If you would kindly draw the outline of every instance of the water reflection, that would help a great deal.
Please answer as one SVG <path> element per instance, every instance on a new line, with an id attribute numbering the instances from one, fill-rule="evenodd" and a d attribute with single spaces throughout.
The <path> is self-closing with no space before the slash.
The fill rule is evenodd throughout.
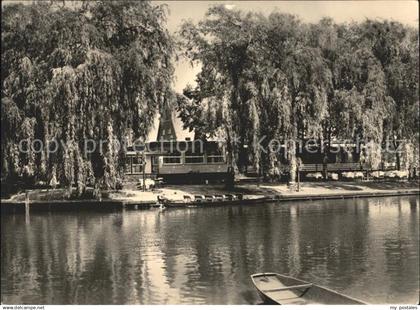
<path id="1" fill-rule="evenodd" d="M 149 211 L 128 211 L 120 213 L 69 213 L 31 214 L 29 219 L 23 215 L 2 216 L 1 237 L 1 279 L 2 303 L 59 304 L 242 304 L 259 302 L 249 278 L 250 274 L 263 271 L 274 271 L 288 274 L 318 283 L 372 303 L 414 303 L 418 302 L 419 256 L 419 197 L 405 197 L 323 201 L 319 202 L 289 203 L 240 207 L 168 210 L 165 214 Z"/>

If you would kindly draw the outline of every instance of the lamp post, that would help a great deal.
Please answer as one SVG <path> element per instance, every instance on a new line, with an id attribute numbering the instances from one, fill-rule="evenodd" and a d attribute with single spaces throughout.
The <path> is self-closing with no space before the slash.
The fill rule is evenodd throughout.
<path id="1" fill-rule="evenodd" d="M 144 151 L 140 154 L 142 154 L 142 167 L 143 183 L 142 181 L 143 185 L 142 187 L 143 193 L 146 189 L 145 182 L 145 165 L 146 167 L 145 155 Z"/>
<path id="2" fill-rule="evenodd" d="M 137 160 L 139 164 L 142 168 L 142 191 L 144 191 L 146 190 L 145 183 L 145 156 L 144 151 L 140 151 L 142 152 L 137 152 Z"/>
<path id="3" fill-rule="evenodd" d="M 146 147 L 144 143 L 140 140 L 136 140 L 134 145 L 133 146 L 135 149 L 138 161 L 138 162 L 142 168 L 142 180 L 143 178 L 142 185 L 142 191 L 144 191 L 146 190 L 145 181 L 145 168 L 146 164 L 145 155 Z"/>

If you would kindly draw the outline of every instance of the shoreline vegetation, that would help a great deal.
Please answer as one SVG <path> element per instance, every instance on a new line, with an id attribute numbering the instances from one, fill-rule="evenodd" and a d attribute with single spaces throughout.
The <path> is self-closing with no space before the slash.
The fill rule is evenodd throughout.
<path id="1" fill-rule="evenodd" d="M 265 183 L 254 183 L 256 182 L 238 184 L 233 190 L 228 190 L 220 184 L 186 185 L 170 185 L 149 191 L 131 190 L 108 191 L 104 192 L 101 199 L 96 199 L 93 195 L 82 198 L 75 196 L 66 199 L 67 189 L 35 189 L 27 192 L 21 192 L 7 199 L 1 199 L 2 213 L 12 213 L 25 211 L 26 202 L 31 211 L 51 211 L 88 209 L 110 209 L 114 210 L 125 209 L 146 209 L 158 206 L 159 198 L 164 198 L 169 205 L 174 204 L 179 207 L 185 207 L 206 205 L 210 206 L 221 205 L 248 204 L 279 201 L 302 200 L 314 200 L 393 196 L 406 195 L 419 195 L 419 181 L 354 181 L 348 182 L 334 181 L 332 182 L 302 182 L 299 191 L 292 189 L 285 184 Z M 204 202 L 195 200 L 200 196 L 205 197 Z M 234 196 L 233 200 L 222 200 L 227 196 Z"/>
<path id="2" fill-rule="evenodd" d="M 127 154 L 118 147 L 126 140 L 128 146 L 137 139 L 146 139 L 157 115 L 167 108 L 177 112 L 185 127 L 194 131 L 195 140 L 218 139 L 226 142 L 226 159 L 236 174 L 246 172 L 251 165 L 259 176 L 278 181 L 284 171 L 290 182 L 296 181 L 300 160 L 304 165 L 355 161 L 375 172 L 386 164 L 395 164 L 395 170 L 418 171 L 419 154 L 418 29 L 395 21 L 370 19 L 353 23 L 338 23 L 328 16 L 315 23 L 307 23 L 298 16 L 275 11 L 265 14 L 229 8 L 224 5 L 212 5 L 198 22 L 184 21 L 172 35 L 167 25 L 168 7 L 149 1 L 84 1 L 76 5 L 69 5 L 64 1 L 34 1 L 30 4 L 14 3 L 2 6 L 2 53 L 1 146 L 2 159 L 1 170 L 2 187 L 16 187 L 19 182 L 30 188 L 39 183 L 66 187 L 69 194 L 85 197 L 92 185 L 97 198 L 102 191 L 119 189 L 125 176 Z M 175 65 L 179 56 L 202 67 L 196 76 L 196 85 L 186 85 L 182 93 L 174 89 Z M 307 160 L 297 151 L 294 143 L 312 139 L 324 148 Z M 358 151 L 328 157 L 336 144 L 353 145 Z"/>

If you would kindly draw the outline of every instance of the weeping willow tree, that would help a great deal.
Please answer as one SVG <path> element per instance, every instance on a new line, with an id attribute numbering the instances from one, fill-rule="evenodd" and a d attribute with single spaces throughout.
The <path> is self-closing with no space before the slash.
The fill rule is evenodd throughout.
<path id="1" fill-rule="evenodd" d="M 200 115 L 208 115 L 209 108 L 222 112 L 209 115 L 220 115 L 216 122 L 204 121 L 198 117 L 185 118 L 193 125 L 210 123 L 224 130 L 233 162 L 241 170 L 250 160 L 261 174 L 267 174 L 280 160 L 278 152 L 274 151 L 278 146 L 269 145 L 274 138 L 279 144 L 286 143 L 286 160 L 293 176 L 296 164 L 296 150 L 294 142 L 301 137 L 311 135 L 316 136 L 321 129 L 319 125 L 326 114 L 327 91 L 330 86 L 331 75 L 319 49 L 305 46 L 304 32 L 305 28 L 295 16 L 276 13 L 272 13 L 268 17 L 257 14 L 244 14 L 237 10 L 229 10 L 222 6 L 210 8 L 205 19 L 197 24 L 184 23 L 180 31 L 187 55 L 193 62 L 197 61 L 202 64 L 202 69 L 198 76 L 196 89 L 186 89 L 192 99 L 191 108 L 181 107 L 193 110 Z M 213 128 L 203 127 L 205 131 Z"/>
<path id="2" fill-rule="evenodd" d="M 339 60 L 340 64 L 336 68 L 335 76 L 342 82 L 337 84 L 333 99 L 334 104 L 333 107 L 336 118 L 336 124 L 335 133 L 337 137 L 352 141 L 361 140 L 366 148 L 366 152 L 364 152 L 364 161 L 374 168 L 378 168 L 382 158 L 382 153 L 380 147 L 384 138 L 384 125 L 386 120 L 390 118 L 390 112 L 394 101 L 387 94 L 384 74 L 378 61 L 369 50 L 365 48 L 361 48 L 354 52 L 349 52 L 342 55 Z M 336 126 L 341 123 L 341 126 Z"/>
<path id="3" fill-rule="evenodd" d="M 98 194 L 100 188 L 115 188 L 123 174 L 124 153 L 121 144 L 131 129 L 136 137 L 145 137 L 157 110 L 172 96 L 171 86 L 173 73 L 172 59 L 174 50 L 174 43 L 165 27 L 166 8 L 146 1 L 97 1 L 67 6 L 55 3 L 37 2 L 30 5 L 15 4 L 4 5 L 2 15 L 2 126 L 1 148 L 2 156 L 2 179 L 12 183 L 18 180 L 50 182 L 54 180 L 70 189 L 75 183 L 78 193 L 83 193 L 88 185 L 94 185 Z M 35 146 L 35 142 L 42 142 L 44 147 L 41 151 L 34 147 L 21 152 L 22 141 Z"/>
<path id="4" fill-rule="evenodd" d="M 331 87 L 331 73 L 319 48 L 309 46 L 307 42 L 308 31 L 306 26 L 295 16 L 277 13 L 272 13 L 266 18 L 260 16 L 258 25 L 262 25 L 262 33 L 257 36 L 255 47 L 256 53 L 260 58 L 255 67 L 264 66 L 275 70 L 274 83 L 263 83 L 262 94 L 267 93 L 276 99 L 267 106 L 267 101 L 260 99 L 260 111 L 266 111 L 267 115 L 277 114 L 278 120 L 273 122 L 264 120 L 265 135 L 269 139 L 275 139 L 285 144 L 285 155 L 291 182 L 295 180 L 297 163 L 296 152 L 296 142 L 311 138 L 316 139 L 322 139 L 322 122 L 327 116 L 327 95 Z M 269 155 L 265 161 L 263 156 L 262 164 L 271 167 L 276 166 L 280 160 L 279 156 L 265 152 Z M 269 131 L 275 129 L 275 135 L 270 135 Z M 263 73 L 263 79 L 272 75 Z"/>
<path id="5" fill-rule="evenodd" d="M 204 20 L 200 21 L 197 25 L 187 22 L 182 25 L 180 32 L 187 56 L 191 61 L 201 63 L 202 69 L 197 78 L 197 86 L 193 89 L 188 87 L 183 93 L 192 100 L 189 105 L 184 103 L 181 107 L 181 115 L 188 126 L 201 128 L 201 131 L 211 134 L 220 129 L 224 134 L 226 140 L 231 163 L 236 170 L 243 171 L 250 158 L 258 167 L 260 160 L 260 152 L 256 149 L 258 138 L 260 134 L 260 108 L 257 94 L 261 87 L 253 82 L 250 78 L 255 78 L 263 68 L 255 68 L 255 61 L 256 52 L 254 46 L 256 27 L 256 16 L 250 13 L 246 15 L 237 10 L 229 10 L 222 6 L 216 6 L 209 9 Z M 191 112 L 182 114 L 182 110 Z"/>
<path id="6" fill-rule="evenodd" d="M 181 100 L 181 115 L 189 126 L 211 134 L 220 131 L 224 132 L 232 162 L 240 171 L 250 160 L 259 173 L 267 176 L 281 162 L 285 162 L 292 182 L 295 178 L 296 164 L 296 140 L 315 139 L 324 144 L 324 155 L 328 153 L 331 142 L 335 139 L 354 141 L 358 139 L 365 150 L 363 160 L 374 168 L 378 167 L 382 159 L 381 145 L 388 136 L 393 135 L 395 139 L 418 140 L 418 52 L 418 31 L 393 22 L 370 22 L 336 25 L 331 18 L 325 18 L 316 24 L 304 24 L 296 16 L 274 12 L 268 15 L 246 13 L 223 6 L 216 6 L 209 9 L 204 19 L 195 24 L 187 22 L 182 25 L 180 32 L 185 54 L 194 63 L 200 63 L 202 68 L 197 77 L 197 86 L 185 89 L 184 93 L 191 101 Z M 286 147 L 286 151 L 279 157 L 278 147 L 268 148 L 270 141 L 276 141 Z M 404 149 L 413 150 L 415 142 Z M 417 156 L 404 156 L 412 160 Z"/>
<path id="7" fill-rule="evenodd" d="M 381 66 L 386 84 L 386 92 L 393 102 L 390 112 L 390 117 L 384 126 L 384 130 L 387 140 L 392 141 L 393 147 L 399 151 L 395 153 L 395 160 L 398 169 L 407 169 L 411 167 L 418 167 L 419 159 L 419 57 L 418 49 L 419 47 L 419 36 L 418 29 L 406 27 L 400 23 L 392 21 L 373 21 L 369 20 L 360 25 L 361 38 L 370 48 L 372 52 L 378 60 Z"/>
<path id="8" fill-rule="evenodd" d="M 207 11 L 205 19 L 196 25 L 189 22 L 184 23 L 180 29 L 180 33 L 187 57 L 193 62 L 199 62 L 203 67 L 197 78 L 197 87 L 193 90 L 189 88 L 185 90 L 184 94 L 191 99 L 191 107 L 186 109 L 197 112 L 193 118 L 191 113 L 181 114 L 186 124 L 196 128 L 201 126 L 200 132 L 212 135 L 217 129 L 221 129 L 227 142 L 229 160 L 236 169 L 242 170 L 246 162 L 246 154 L 245 146 L 249 144 L 249 128 L 254 123 L 250 118 L 250 109 L 247 103 L 249 96 L 244 75 L 248 65 L 253 65 L 249 51 L 252 24 L 253 20 L 244 18 L 241 12 L 234 10 L 230 11 L 221 6 L 214 6 Z M 183 104 L 180 110 L 185 110 L 187 105 Z"/>

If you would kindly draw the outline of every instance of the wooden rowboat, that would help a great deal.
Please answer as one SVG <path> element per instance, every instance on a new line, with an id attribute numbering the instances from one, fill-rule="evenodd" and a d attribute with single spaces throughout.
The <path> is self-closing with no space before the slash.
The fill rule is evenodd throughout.
<path id="1" fill-rule="evenodd" d="M 268 304 L 298 305 L 311 304 L 367 304 L 359 300 L 350 297 L 329 289 L 304 281 L 291 277 L 274 273 L 260 273 L 251 275 L 251 279 L 263 301 Z"/>
<path id="2" fill-rule="evenodd" d="M 181 201 L 165 200 L 164 202 L 165 206 L 169 208 L 187 207 L 194 206 L 198 207 L 205 206 L 209 206 L 242 205 L 260 203 L 264 203 L 270 201 L 266 197 L 250 198 L 244 200 L 242 196 L 230 195 L 225 195 L 226 200 L 222 200 L 221 197 L 214 196 L 211 200 L 209 195 L 206 196 L 202 196 L 204 200 L 197 199 L 195 196 L 195 199 L 190 201 L 180 200 Z"/>

